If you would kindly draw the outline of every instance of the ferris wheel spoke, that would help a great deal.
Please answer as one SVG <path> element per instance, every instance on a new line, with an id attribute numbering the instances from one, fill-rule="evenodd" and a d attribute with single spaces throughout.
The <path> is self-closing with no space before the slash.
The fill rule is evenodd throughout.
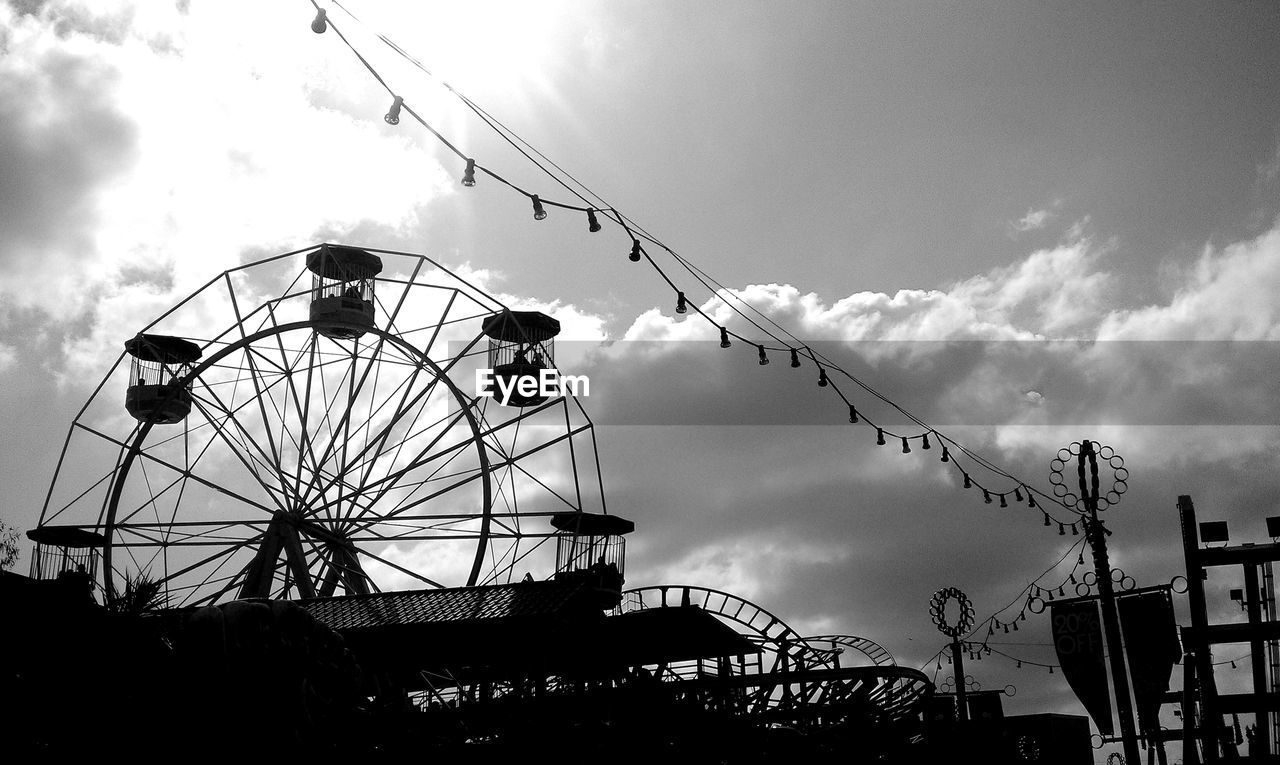
<path id="1" fill-rule="evenodd" d="M 57 520 L 65 513 L 69 512 L 83 500 L 101 486 L 109 483 L 114 474 L 114 467 L 113 470 L 103 475 L 60 507 L 55 509 L 52 513 L 47 515 L 43 521 L 44 524 L 49 524 L 53 521 Z M 79 422 L 75 425 L 79 426 Z"/>
<path id="2" fill-rule="evenodd" d="M 364 548 L 356 548 L 357 553 L 362 556 L 367 557 L 420 581 L 437 588 L 444 588 L 443 584 L 397 564 Z"/>
<path id="3" fill-rule="evenodd" d="M 220 412 L 220 418 L 210 417 L 206 409 L 200 408 L 206 423 L 213 435 L 220 436 L 224 441 L 228 438 L 225 432 L 226 423 L 232 423 L 244 439 L 244 443 L 239 444 L 227 443 L 228 447 L 237 454 L 242 452 L 252 457 L 270 472 L 277 473 L 271 455 L 260 445 L 255 437 L 244 426 L 237 414 L 249 408 L 251 401 L 245 401 L 233 407 L 228 405 L 212 386 L 202 378 L 193 381 L 192 393 L 194 401 L 201 401 L 206 405 L 216 407 Z M 209 398 L 201 400 L 194 387 L 197 382 Z M 279 384 L 279 379 L 266 388 L 264 392 L 268 392 Z M 211 437 L 206 449 L 217 440 Z"/>
<path id="4" fill-rule="evenodd" d="M 144 474 L 144 479 L 147 484 L 147 492 L 148 498 L 122 518 L 117 520 L 117 524 L 126 524 L 149 507 L 155 510 L 156 522 L 161 523 L 156 502 L 176 486 L 181 485 L 184 476 L 178 476 L 166 486 L 157 492 L 151 486 L 145 474 L 145 464 L 140 468 Z"/>
<path id="5" fill-rule="evenodd" d="M 276 474 L 282 481 L 281 487 L 287 495 L 287 489 L 283 482 L 283 476 L 279 469 L 281 464 L 280 453 L 275 443 L 274 437 L 263 400 L 264 396 L 262 385 L 261 375 L 254 360 L 251 346 L 249 345 L 243 357 L 248 366 L 249 377 L 253 384 L 260 417 L 271 455 L 270 464 L 276 466 Z M 238 321 L 242 342 L 248 343 L 248 336 L 244 328 L 244 318 L 241 314 L 229 273 L 225 278 L 233 310 Z"/>
<path id="6" fill-rule="evenodd" d="M 276 504 L 281 511 L 287 507 L 289 496 L 287 485 L 282 481 L 278 489 L 268 483 L 255 465 L 260 465 L 264 471 L 273 471 L 273 465 L 266 461 L 269 457 L 259 449 L 257 455 L 248 445 L 258 446 L 252 437 L 234 417 L 230 415 L 224 407 L 218 406 L 226 416 L 221 427 L 214 427 L 214 434 L 223 441 L 237 460 L 253 478 L 257 484 Z M 193 395 L 192 399 L 198 410 L 210 421 L 214 419 L 206 405 L 199 397 Z M 228 435 L 225 424 L 231 422 L 237 431 L 244 439 L 246 444 Z"/>
<path id="7" fill-rule="evenodd" d="M 267 507 L 225 487 L 215 483 L 144 450 L 138 452 L 139 457 L 156 463 L 199 483 L 204 486 L 245 504 L 259 509 L 269 514 L 274 512 L 273 508 Z M 127 449 L 129 445 L 88 426 L 82 426 L 88 431 L 93 433 L 105 440 Z"/>
<path id="8" fill-rule="evenodd" d="M 378 435 L 355 456 L 355 460 L 363 460 L 356 465 L 364 465 L 363 458 L 373 450 L 373 454 L 368 460 L 370 466 L 366 468 L 366 473 L 372 470 L 372 465 L 384 454 L 377 451 L 380 445 L 384 445 L 400 419 L 409 411 L 415 409 L 418 402 L 427 398 L 434 389 L 438 381 L 436 377 L 423 390 L 414 395 L 407 407 L 402 403 L 383 426 Z M 363 478 L 357 492 L 363 494 L 387 481 L 388 476 L 371 483 Z M 466 415 L 460 411 L 437 438 L 442 438 L 451 426 Z M 393 464 L 398 458 L 399 452 L 408 438 L 400 442 L 395 453 L 389 461 Z M 336 478 L 330 480 L 320 491 L 330 488 L 337 482 Z M 391 475 L 402 474 L 413 468 L 407 468 Z M 370 504 L 374 504 L 379 499 L 376 495 Z"/>
<path id="9" fill-rule="evenodd" d="M 422 506 L 428 502 L 482 478 L 486 475 L 486 471 L 480 470 L 472 475 L 448 485 L 409 503 L 402 503 L 378 517 L 370 519 L 352 519 L 348 527 L 353 534 L 355 530 L 365 530 L 390 518 L 395 518 L 416 507 Z M 492 468 L 487 472 L 493 472 Z"/>
<path id="10" fill-rule="evenodd" d="M 261 532 L 254 536 L 244 539 L 232 544 L 221 545 L 219 550 L 207 556 L 187 565 L 179 570 L 166 574 L 166 579 L 173 580 L 209 565 L 215 561 L 222 559 L 222 563 L 207 576 L 212 576 L 217 573 L 218 569 L 228 561 L 239 551 L 251 548 L 260 542 L 266 532 Z"/>
<path id="11" fill-rule="evenodd" d="M 540 539 L 526 549 L 524 552 L 517 555 L 513 555 L 511 563 L 504 569 L 508 577 L 514 573 L 515 566 L 517 565 L 548 542 L 551 537 L 547 536 Z M 499 572 L 495 570 L 482 584 L 488 584 L 491 582 L 499 580 Z M 512 549 L 518 549 L 520 541 L 527 537 L 517 537 Z"/>
<path id="12" fill-rule="evenodd" d="M 299 494 L 304 503 L 309 502 L 315 488 L 315 474 L 319 473 L 322 465 L 326 464 L 332 457 L 338 441 L 337 432 L 341 432 L 341 421 L 335 425 L 332 416 L 333 409 L 341 392 L 342 385 L 351 370 L 345 361 L 341 367 L 342 377 L 336 381 L 334 393 L 329 395 L 325 372 L 326 368 L 311 367 L 308 371 L 308 386 L 313 380 L 318 381 L 319 398 L 323 405 L 323 413 L 319 421 L 327 432 L 326 444 L 320 455 L 315 461 L 314 473 L 305 487 L 299 487 Z M 324 490 L 316 492 L 323 496 Z"/>

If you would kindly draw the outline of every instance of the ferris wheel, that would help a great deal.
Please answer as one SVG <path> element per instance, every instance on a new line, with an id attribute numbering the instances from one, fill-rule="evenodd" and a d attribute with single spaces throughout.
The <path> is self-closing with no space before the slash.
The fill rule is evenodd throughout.
<path id="1" fill-rule="evenodd" d="M 72 422 L 36 529 L 32 576 L 52 578 L 71 570 L 89 575 L 107 602 L 120 597 L 130 583 L 144 577 L 159 589 L 167 606 L 196 606 L 244 597 L 306 598 L 396 589 L 496 584 L 554 564 L 552 515 L 605 509 L 592 422 L 574 395 L 526 395 L 500 400 L 478 388 L 476 369 L 487 369 L 499 385 L 555 369 L 556 319 L 534 311 L 512 311 L 481 289 L 422 255 L 324 244 L 258 261 L 221 273 L 145 327 L 122 329 L 124 349 Z"/>

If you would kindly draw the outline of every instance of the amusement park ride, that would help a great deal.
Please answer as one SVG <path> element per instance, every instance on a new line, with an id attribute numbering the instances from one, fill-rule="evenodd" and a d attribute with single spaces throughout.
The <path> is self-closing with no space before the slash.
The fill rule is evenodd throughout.
<path id="1" fill-rule="evenodd" d="M 634 524 L 607 512 L 592 422 L 574 395 L 516 397 L 505 402 L 466 387 L 468 365 L 487 364 L 500 383 L 555 367 L 556 320 L 539 312 L 515 311 L 425 256 L 323 243 L 220 273 L 131 338 L 71 425 L 33 540 L 32 579 L 78 576 L 90 580 L 96 598 L 109 608 L 144 581 L 157 593 L 149 614 L 168 623 L 241 603 L 293 602 L 320 625 L 337 633 L 373 683 L 365 695 L 398 698 L 424 715 L 465 715 L 472 738 L 502 736 L 502 709 L 548 708 L 569 699 L 595 699 L 576 708 L 607 718 L 619 708 L 598 702 L 627 688 L 742 725 L 805 731 L 873 729 L 909 740 L 934 687 L 920 671 L 897 666 L 888 651 L 868 639 L 843 635 L 803 636 L 767 610 L 729 593 L 684 584 L 623 590 L 625 539 Z"/>

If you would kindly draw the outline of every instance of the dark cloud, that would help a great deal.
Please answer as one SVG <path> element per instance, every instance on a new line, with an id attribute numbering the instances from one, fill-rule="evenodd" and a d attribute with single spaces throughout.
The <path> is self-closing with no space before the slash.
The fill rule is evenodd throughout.
<path id="1" fill-rule="evenodd" d="M 93 205 L 95 190 L 131 164 L 136 148 L 135 124 L 115 107 L 111 97 L 119 74 L 101 60 L 53 48 L 37 55 L 24 67 L 0 65 L 4 72 L 0 79 L 0 232 L 9 244 L 1 255 L 10 271 L 32 275 L 44 268 L 71 269 L 94 254 L 91 236 L 98 222 Z"/>
<path id="2" fill-rule="evenodd" d="M 1029 423 L 1039 425 L 1280 425 L 1274 402 L 1280 395 L 1280 347 L 1272 341 L 998 341 L 862 341 L 849 343 L 813 342 L 806 346 L 894 400 L 935 427 Z M 819 388 L 817 366 L 804 354 L 801 368 L 791 368 L 787 351 L 769 351 L 770 365 L 759 366 L 756 347 L 741 342 L 726 350 L 714 342 L 640 341 L 607 344 L 561 343 L 557 354 L 565 374 L 584 374 L 591 380 L 591 408 L 598 423 L 628 425 L 831 425 L 845 422 L 849 413 L 835 388 L 853 401 L 862 418 L 913 436 L 921 431 L 907 417 L 832 368 L 828 376 L 835 387 Z"/>

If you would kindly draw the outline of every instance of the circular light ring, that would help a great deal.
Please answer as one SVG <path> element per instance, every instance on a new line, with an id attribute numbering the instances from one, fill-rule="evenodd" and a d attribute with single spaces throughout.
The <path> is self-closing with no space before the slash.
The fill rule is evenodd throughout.
<path id="1" fill-rule="evenodd" d="M 1084 597 L 1089 595 L 1092 591 L 1091 587 L 1083 582 L 1078 582 L 1075 587 L 1075 592 L 1078 597 Z"/>
<path id="2" fill-rule="evenodd" d="M 1053 494 L 1065 507 L 1073 508 L 1082 513 L 1088 511 L 1088 504 L 1085 497 L 1080 496 L 1068 489 L 1068 482 L 1074 478 L 1068 464 L 1073 457 L 1079 457 L 1083 448 L 1081 442 L 1072 442 L 1070 446 L 1059 449 L 1057 454 L 1050 462 L 1050 482 L 1053 487 Z M 1095 455 L 1113 471 L 1112 486 L 1108 491 L 1098 496 L 1096 506 L 1098 511 L 1104 511 L 1118 504 L 1122 495 L 1126 493 L 1128 487 L 1129 471 L 1124 466 L 1124 460 L 1112 447 L 1095 443 Z"/>
<path id="3" fill-rule="evenodd" d="M 1178 575 L 1171 579 L 1169 585 L 1173 592 L 1181 594 L 1186 592 L 1189 584 L 1187 578 L 1182 575 Z M 1181 589 L 1179 589 L 1178 580 L 1181 580 Z"/>
<path id="4" fill-rule="evenodd" d="M 1016 694 L 1016 688 L 1013 684 L 1009 684 L 1004 687 L 1003 693 L 1008 697 L 1014 697 Z"/>
<path id="5" fill-rule="evenodd" d="M 1044 599 L 1037 597 L 1030 597 L 1027 602 L 1027 610 L 1034 614 L 1040 614 L 1045 610 L 1046 604 Z"/>
<path id="6" fill-rule="evenodd" d="M 974 624 L 974 610 L 971 602 L 964 592 L 954 587 L 947 587 L 934 592 L 930 602 L 930 614 L 935 625 L 941 633 L 954 639 L 969 632 Z M 945 616 L 946 605 L 948 600 L 956 599 L 960 612 L 958 620 L 954 625 L 947 623 Z"/>
<path id="7" fill-rule="evenodd" d="M 1134 577 L 1126 575 L 1120 580 L 1120 588 L 1124 591 L 1130 591 L 1136 588 L 1136 581 Z"/>

